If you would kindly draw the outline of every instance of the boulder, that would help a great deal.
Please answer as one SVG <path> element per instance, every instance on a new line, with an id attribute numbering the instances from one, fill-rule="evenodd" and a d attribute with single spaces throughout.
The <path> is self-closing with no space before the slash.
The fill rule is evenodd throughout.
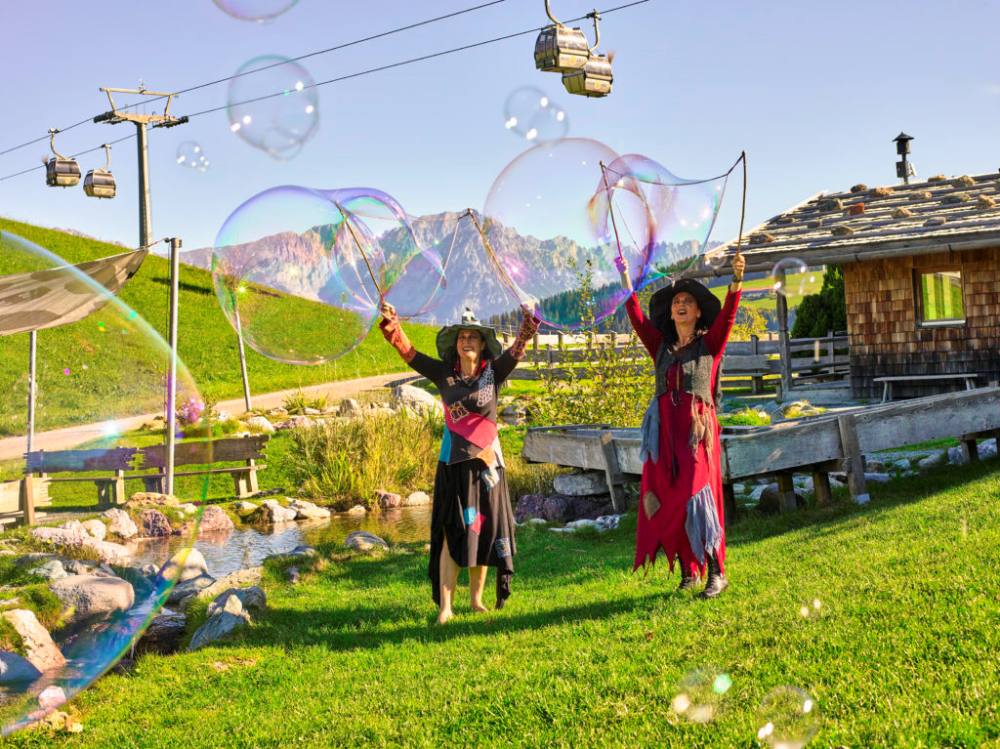
<path id="1" fill-rule="evenodd" d="M 888 470 L 885 462 L 879 459 L 865 456 L 865 468 L 866 472 L 879 473 L 884 473 Z"/>
<path id="2" fill-rule="evenodd" d="M 238 501 L 235 506 L 235 511 L 241 518 L 245 518 L 251 515 L 257 511 L 259 507 L 257 504 L 247 501 Z"/>
<path id="3" fill-rule="evenodd" d="M 187 515 L 193 515 L 197 513 L 198 509 L 197 505 L 190 503 L 184 503 L 179 505 L 178 504 L 178 509 Z"/>
<path id="4" fill-rule="evenodd" d="M 315 548 L 305 545 L 298 545 L 285 556 L 295 556 L 313 558 L 318 556 L 318 553 Z"/>
<path id="5" fill-rule="evenodd" d="M 350 398 L 346 398 L 340 402 L 337 412 L 339 416 L 350 418 L 359 415 L 362 411 L 361 407 L 357 400 Z"/>
<path id="6" fill-rule="evenodd" d="M 890 469 L 900 472 L 907 472 L 911 470 L 911 464 L 909 460 L 910 459 L 902 458 L 896 460 L 890 465 Z"/>
<path id="7" fill-rule="evenodd" d="M 93 538 L 99 541 L 103 541 L 105 539 L 107 532 L 107 528 L 103 522 L 97 519 L 92 519 L 83 522 L 82 525 L 85 531 Z"/>
<path id="8" fill-rule="evenodd" d="M 963 446 L 956 446 L 948 449 L 947 454 L 948 463 L 955 465 L 965 465 L 970 461 L 967 453 Z"/>
<path id="9" fill-rule="evenodd" d="M 294 521 L 296 516 L 296 511 L 282 506 L 277 500 L 271 499 L 266 499 L 258 509 L 255 517 L 258 521 L 267 524 L 276 524 Z"/>
<path id="10" fill-rule="evenodd" d="M 609 493 L 605 475 L 596 471 L 588 471 L 580 473 L 557 475 L 552 483 L 556 493 L 571 497 L 601 495 Z"/>
<path id="11" fill-rule="evenodd" d="M 394 388 L 392 396 L 392 405 L 396 408 L 406 408 L 418 412 L 437 412 L 441 407 L 439 400 L 426 390 L 407 384 L 403 384 Z"/>
<path id="12" fill-rule="evenodd" d="M 948 458 L 948 452 L 942 450 L 931 454 L 924 458 L 918 461 L 917 467 L 919 471 L 923 472 L 928 471 L 946 462 Z"/>
<path id="13" fill-rule="evenodd" d="M 39 708 L 43 711 L 51 710 L 65 703 L 68 699 L 66 694 L 62 687 L 51 685 L 41 691 L 38 696 Z"/>
<path id="14" fill-rule="evenodd" d="M 146 653 L 170 654 L 175 652 L 179 649 L 186 630 L 186 616 L 182 613 L 163 608 L 150 624 L 136 644 L 135 653 L 139 655 Z"/>
<path id="15" fill-rule="evenodd" d="M 402 499 L 400 495 L 380 489 L 376 491 L 376 501 L 380 509 L 385 510 L 394 509 L 400 507 L 402 504 Z"/>
<path id="16" fill-rule="evenodd" d="M 287 580 L 290 584 L 295 585 L 299 583 L 300 577 L 300 572 L 297 566 L 291 566 L 285 571 L 285 575 Z"/>
<path id="17" fill-rule="evenodd" d="M 202 553 L 195 547 L 177 552 L 164 566 L 160 573 L 165 580 L 175 580 L 180 583 L 208 574 L 207 563 Z"/>
<path id="18" fill-rule="evenodd" d="M 882 472 L 865 472 L 864 477 L 867 482 L 880 483 L 888 483 L 893 478 L 890 474 Z"/>
<path id="19" fill-rule="evenodd" d="M 603 530 L 610 530 L 618 528 L 623 515 L 619 514 L 613 514 L 597 517 L 596 521 Z"/>
<path id="20" fill-rule="evenodd" d="M 310 417 L 303 415 L 295 415 L 277 425 L 277 429 L 306 429 L 311 427 L 314 422 Z"/>
<path id="21" fill-rule="evenodd" d="M 72 575 L 52 582 L 49 586 L 51 590 L 66 607 L 74 607 L 73 619 L 77 621 L 99 616 L 107 616 L 116 611 L 127 611 L 135 603 L 135 595 L 132 585 L 123 579 L 115 577 L 90 575 Z"/>
<path id="22" fill-rule="evenodd" d="M 291 499 L 288 505 L 289 509 L 294 510 L 296 514 L 296 519 L 325 519 L 329 518 L 331 514 L 329 510 L 307 501 L 299 499 Z"/>
<path id="23" fill-rule="evenodd" d="M 268 416 L 274 418 L 287 418 L 289 414 L 286 408 L 281 407 L 276 407 L 271 409 L 267 412 Z"/>
<path id="24" fill-rule="evenodd" d="M 348 548 L 359 551 L 388 550 L 388 544 L 381 538 L 365 531 L 353 531 L 345 538 L 345 544 Z"/>
<path id="25" fill-rule="evenodd" d="M 430 496 L 425 492 L 419 490 L 408 495 L 403 502 L 403 506 L 424 506 L 432 503 L 432 501 Z"/>
<path id="26" fill-rule="evenodd" d="M 126 506 L 141 506 L 145 505 L 168 506 L 178 505 L 178 501 L 175 496 L 154 492 L 136 492 L 131 495 Z"/>
<path id="27" fill-rule="evenodd" d="M 542 518 L 548 521 L 563 522 L 566 518 L 569 502 L 568 498 L 560 495 L 552 495 L 544 499 L 542 507 Z"/>
<path id="28" fill-rule="evenodd" d="M 67 577 L 68 573 L 59 559 L 50 559 L 30 569 L 30 574 L 36 575 L 44 578 L 50 581 Z"/>
<path id="29" fill-rule="evenodd" d="M 32 529 L 31 533 L 32 537 L 45 543 L 76 548 L 86 547 L 95 551 L 102 561 L 112 564 L 121 565 L 128 564 L 131 558 L 131 554 L 125 546 L 105 541 L 99 541 L 91 537 L 83 528 L 81 524 L 77 522 L 75 526 L 64 528 L 38 527 Z"/>
<path id="30" fill-rule="evenodd" d="M 318 416 L 323 414 L 322 410 L 314 407 L 310 407 L 306 406 L 303 410 L 304 415 L 311 416 Z"/>
<path id="31" fill-rule="evenodd" d="M 173 588 L 170 592 L 167 601 L 167 605 L 175 605 L 184 607 L 189 599 L 216 582 L 210 575 L 203 574 L 198 576 L 177 584 Z"/>
<path id="32" fill-rule="evenodd" d="M 504 424 L 518 426 L 525 424 L 527 421 L 527 413 L 525 409 L 512 405 L 508 405 L 500 412 L 499 417 Z"/>
<path id="33" fill-rule="evenodd" d="M 258 586 L 254 586 L 244 589 L 230 589 L 217 596 L 208 607 L 207 612 L 208 617 L 216 616 L 224 611 L 238 615 L 244 613 L 255 612 L 259 613 L 266 610 L 266 596 L 262 588 Z"/>
<path id="34" fill-rule="evenodd" d="M 582 519 L 595 519 L 603 515 L 607 515 L 613 512 L 613 505 L 608 497 L 569 497 L 567 503 L 565 518 L 570 521 Z"/>
<path id="35" fill-rule="evenodd" d="M 544 495 L 538 494 L 529 494 L 521 497 L 515 508 L 515 521 L 518 523 L 523 523 L 531 519 L 542 519 L 543 507 L 545 499 Z"/>
<path id="36" fill-rule="evenodd" d="M 173 534 L 173 530 L 167 517 L 160 511 L 153 509 L 144 509 L 141 513 L 139 522 L 140 534 L 143 537 L 167 537 Z"/>
<path id="37" fill-rule="evenodd" d="M 363 505 L 359 504 L 356 504 L 346 511 L 348 515 L 364 515 L 368 512 L 367 508 Z"/>
<path id="38" fill-rule="evenodd" d="M 91 540 L 84 543 L 85 547 L 89 548 L 97 553 L 101 561 L 107 564 L 122 566 L 128 565 L 132 557 L 132 553 L 129 548 L 123 545 L 106 541 Z"/>
<path id="39" fill-rule="evenodd" d="M 758 500 L 757 509 L 761 512 L 767 514 L 772 514 L 780 512 L 781 508 L 781 499 L 780 492 L 777 483 L 766 485 Z M 801 508 L 806 504 L 800 491 L 794 491 L 796 508 Z"/>
<path id="40" fill-rule="evenodd" d="M 236 527 L 232 520 L 221 507 L 211 505 L 204 507 L 198 528 L 199 534 L 226 533 L 231 531 Z"/>
<path id="41" fill-rule="evenodd" d="M 108 531 L 126 540 L 130 539 L 138 534 L 138 528 L 128 513 L 121 509 L 117 508 L 113 508 L 104 512 L 103 516 L 109 519 Z"/>
<path id="42" fill-rule="evenodd" d="M 26 659 L 12 652 L 0 651 L 0 685 L 28 682 L 33 681 L 42 675 L 40 671 Z"/>
<path id="43" fill-rule="evenodd" d="M 241 588 L 256 585 L 262 581 L 263 566 L 258 566 L 237 571 L 226 576 L 199 591 L 197 595 L 199 599 L 213 599 L 230 588 Z"/>
<path id="44" fill-rule="evenodd" d="M 209 618 L 198 629 L 193 636 L 187 649 L 190 653 L 227 637 L 245 626 L 249 621 L 249 617 L 245 612 L 241 614 L 235 614 L 224 611 Z"/>
<path id="45" fill-rule="evenodd" d="M 252 432 L 270 434 L 276 431 L 274 426 L 266 416 L 251 416 L 245 421 L 248 427 Z"/>
<path id="46" fill-rule="evenodd" d="M 21 638 L 25 653 L 25 658 L 38 670 L 44 672 L 63 667 L 66 662 L 61 652 L 52 639 L 48 631 L 40 624 L 33 611 L 22 609 L 17 609 L 3 612 L 3 616 L 11 625 Z"/>
<path id="47" fill-rule="evenodd" d="M 997 441 L 994 439 L 990 439 L 979 443 L 978 449 L 979 457 L 984 460 L 994 458 L 997 456 Z"/>

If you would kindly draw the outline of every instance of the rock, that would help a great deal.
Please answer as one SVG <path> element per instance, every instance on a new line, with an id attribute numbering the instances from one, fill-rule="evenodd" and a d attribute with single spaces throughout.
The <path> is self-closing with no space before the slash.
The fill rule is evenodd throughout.
<path id="1" fill-rule="evenodd" d="M 760 495 L 757 508 L 761 512 L 767 514 L 779 513 L 781 509 L 781 499 L 780 492 L 777 483 L 766 485 Z M 794 491 L 796 508 L 802 508 L 805 503 L 802 494 L 798 491 Z"/>
<path id="2" fill-rule="evenodd" d="M 41 710 L 46 711 L 51 710 L 63 704 L 67 701 L 67 696 L 62 688 L 58 686 L 50 685 L 40 692 L 37 699 Z"/>
<path id="3" fill-rule="evenodd" d="M 599 531 L 601 528 L 595 520 L 585 519 L 572 521 L 561 527 L 550 528 L 550 531 L 562 533 L 571 533 L 584 528 L 592 528 Z"/>
<path id="4" fill-rule="evenodd" d="M 85 531 L 93 538 L 99 541 L 103 541 L 107 533 L 107 528 L 102 521 L 96 519 L 92 519 L 83 522 L 82 525 Z"/>
<path id="5" fill-rule="evenodd" d="M 297 514 L 295 510 L 283 507 L 277 500 L 267 498 L 259 508 L 255 517 L 261 522 L 268 524 L 275 524 L 294 521 Z"/>
<path id="6" fill-rule="evenodd" d="M 288 412 L 285 408 L 281 407 L 277 407 L 270 409 L 267 413 L 269 417 L 278 418 L 285 418 L 289 416 Z"/>
<path id="7" fill-rule="evenodd" d="M 882 472 L 866 472 L 864 475 L 866 481 L 876 483 L 888 483 L 892 478 L 890 474 Z"/>
<path id="8" fill-rule="evenodd" d="M 543 507 L 545 499 L 544 495 L 538 494 L 522 495 L 515 508 L 515 522 L 522 523 L 532 519 L 542 519 Z"/>
<path id="9" fill-rule="evenodd" d="M 266 416 L 251 416 L 246 421 L 247 426 L 253 431 L 259 433 L 265 433 L 270 434 L 276 431 L 274 426 Z"/>
<path id="10" fill-rule="evenodd" d="M 247 501 L 238 501 L 235 506 L 235 511 L 241 518 L 245 518 L 251 515 L 257 511 L 259 507 L 257 504 Z"/>
<path id="11" fill-rule="evenodd" d="M 167 537 L 173 534 L 173 530 L 167 517 L 160 511 L 153 509 L 144 509 L 141 513 L 139 522 L 140 534 L 143 537 Z"/>
<path id="12" fill-rule="evenodd" d="M 195 504 L 191 503 L 185 503 L 178 505 L 178 509 L 182 511 L 185 515 L 192 515 L 197 514 L 198 508 Z"/>
<path id="13" fill-rule="evenodd" d="M 158 615 L 154 618 L 137 643 L 135 649 L 136 654 L 152 653 L 165 654 L 170 654 L 175 652 L 179 649 L 186 630 L 186 616 L 182 613 L 163 608 Z"/>
<path id="14" fill-rule="evenodd" d="M 778 492 L 778 485 L 775 483 L 766 483 L 762 484 L 759 484 L 752 489 L 749 494 L 750 499 L 755 502 L 759 502 L 761 499 L 765 491 L 770 490 L 774 492 Z"/>
<path id="15" fill-rule="evenodd" d="M 207 614 L 210 618 L 224 612 L 238 615 L 251 612 L 262 612 L 266 610 L 266 596 L 262 588 L 258 586 L 254 586 L 244 589 L 230 589 L 217 596 L 208 607 Z"/>
<path id="16" fill-rule="evenodd" d="M 311 416 L 317 416 L 322 415 L 322 410 L 314 407 L 305 407 L 303 410 L 304 415 Z"/>
<path id="17" fill-rule="evenodd" d="M 211 505 L 204 507 L 198 528 L 199 534 L 224 533 L 231 531 L 236 527 L 232 520 L 221 507 Z"/>
<path id="18" fill-rule="evenodd" d="M 198 576 L 177 584 L 173 588 L 170 592 L 167 601 L 167 605 L 176 605 L 184 607 L 189 599 L 216 582 L 210 575 L 203 574 Z"/>
<path id="19" fill-rule="evenodd" d="M 324 519 L 329 518 L 331 514 L 329 510 L 307 501 L 299 499 L 291 499 L 288 505 L 289 509 L 294 510 L 296 519 Z"/>
<path id="20" fill-rule="evenodd" d="M 917 468 L 922 472 L 930 470 L 944 463 L 948 458 L 948 453 L 945 451 L 938 451 L 918 461 Z"/>
<path id="21" fill-rule="evenodd" d="M 367 514 L 368 510 L 365 506 L 360 504 L 356 504 L 347 510 L 347 514 L 352 515 L 363 515 Z"/>
<path id="22" fill-rule="evenodd" d="M 411 385 L 403 384 L 394 388 L 392 396 L 392 405 L 396 408 L 406 408 L 418 412 L 437 412 L 441 407 L 439 400 L 427 391 Z"/>
<path id="23" fill-rule="evenodd" d="M 602 497 L 574 497 L 568 498 L 565 514 L 565 518 L 570 521 L 582 519 L 595 519 L 603 515 L 607 515 L 613 512 L 613 506 L 608 496 Z"/>
<path id="24" fill-rule="evenodd" d="M 107 564 L 119 566 L 125 566 L 129 564 L 132 557 L 132 553 L 128 547 L 112 542 L 91 540 L 83 544 L 97 553 L 101 561 Z"/>
<path id="25" fill-rule="evenodd" d="M 425 492 L 419 490 L 408 495 L 403 502 L 403 506 L 424 506 L 432 503 L 432 501 L 430 496 Z"/>
<path id="26" fill-rule="evenodd" d="M 72 575 L 50 583 L 50 589 L 64 605 L 74 609 L 73 620 L 78 621 L 97 616 L 106 616 L 115 611 L 127 611 L 135 603 L 135 596 L 132 584 L 120 578 L 90 575 Z"/>
<path id="27" fill-rule="evenodd" d="M 866 472 L 879 473 L 883 473 L 887 472 L 887 465 L 881 460 L 873 458 L 868 458 L 866 455 L 865 460 L 865 468 Z"/>
<path id="28" fill-rule="evenodd" d="M 127 512 L 118 508 L 113 508 L 104 512 L 103 516 L 109 519 L 108 531 L 126 540 L 130 539 L 138 534 L 138 528 Z"/>
<path id="29" fill-rule="evenodd" d="M 277 425 L 277 429 L 307 429 L 313 426 L 313 421 L 310 417 L 303 415 L 296 415 Z"/>
<path id="30" fill-rule="evenodd" d="M 345 538 L 345 544 L 348 548 L 359 551 L 388 550 L 388 544 L 381 538 L 365 531 L 354 531 Z"/>
<path id="31" fill-rule="evenodd" d="M 361 408 L 357 400 L 350 398 L 346 398 L 340 402 L 337 413 L 341 416 L 350 418 L 356 416 L 361 412 Z"/>
<path id="32" fill-rule="evenodd" d="M 565 521 L 569 504 L 568 498 L 558 495 L 552 495 L 544 499 L 542 507 L 542 512 L 541 517 L 548 521 L 561 522 Z"/>
<path id="33" fill-rule="evenodd" d="M 31 569 L 30 574 L 45 578 L 50 581 L 64 578 L 68 574 L 60 560 L 56 559 L 51 559 Z"/>
<path id="34" fill-rule="evenodd" d="M 41 672 L 26 659 L 12 652 L 0 651 L 0 685 L 33 681 L 41 676 Z"/>
<path id="35" fill-rule="evenodd" d="M 890 468 L 899 472 L 907 472 L 911 470 L 911 465 L 908 459 L 903 458 L 895 461 L 890 465 Z"/>
<path id="36" fill-rule="evenodd" d="M 507 425 L 519 426 L 527 423 L 527 413 L 525 409 L 512 405 L 508 405 L 499 414 L 500 420 Z"/>
<path id="37" fill-rule="evenodd" d="M 745 483 L 734 483 L 732 486 L 733 492 L 735 495 L 739 495 L 741 496 L 747 494 L 747 488 Z"/>
<path id="38" fill-rule="evenodd" d="M 588 471 L 580 473 L 557 475 L 553 482 L 553 487 L 556 493 L 570 497 L 599 495 L 609 493 L 605 475 L 596 471 Z"/>
<path id="39" fill-rule="evenodd" d="M 286 571 L 286 578 L 290 584 L 294 585 L 298 583 L 300 579 L 300 572 L 297 566 L 290 566 Z"/>
<path id="40" fill-rule="evenodd" d="M 84 547 L 91 549 L 96 552 L 102 561 L 112 564 L 121 565 L 128 564 L 131 558 L 131 554 L 125 546 L 92 538 L 83 528 L 81 524 L 66 528 L 37 527 L 32 529 L 31 534 L 34 538 L 46 543 L 77 548 Z"/>
<path id="41" fill-rule="evenodd" d="M 376 491 L 376 501 L 381 510 L 387 510 L 397 508 L 402 505 L 402 499 L 400 495 L 380 489 Z"/>
<path id="42" fill-rule="evenodd" d="M 259 584 L 262 578 L 263 569 L 262 565 L 250 568 L 243 569 L 227 575 L 201 590 L 197 595 L 199 599 L 213 599 L 230 588 L 242 588 Z"/>
<path id="43" fill-rule="evenodd" d="M 179 504 L 175 496 L 154 492 L 136 492 L 131 495 L 126 506 L 140 506 L 145 505 L 168 506 L 173 506 Z"/>
<path id="44" fill-rule="evenodd" d="M 963 447 L 957 446 L 948 449 L 947 454 L 948 463 L 955 465 L 964 465 L 968 463 L 969 459 L 967 454 Z"/>
<path id="45" fill-rule="evenodd" d="M 298 545 L 288 553 L 288 556 L 298 556 L 312 558 L 317 557 L 318 553 L 315 548 L 305 545 Z"/>
<path id="46" fill-rule="evenodd" d="M 11 625 L 21 638 L 25 653 L 25 658 L 38 670 L 44 672 L 63 667 L 66 662 L 61 652 L 52 639 L 48 631 L 40 624 L 33 611 L 22 609 L 17 609 L 3 612 L 3 616 Z"/>
<path id="47" fill-rule="evenodd" d="M 192 547 L 188 549 L 179 551 L 166 563 L 160 573 L 165 580 L 174 580 L 182 582 L 208 574 L 207 563 L 203 555 L 197 548 Z"/>
<path id="48" fill-rule="evenodd" d="M 227 637 L 245 626 L 249 621 L 249 617 L 245 613 L 237 615 L 225 611 L 217 615 L 210 617 L 194 634 L 187 649 L 189 652 L 194 651 Z"/>
<path id="49" fill-rule="evenodd" d="M 996 440 L 991 439 L 979 443 L 978 452 L 980 459 L 989 459 L 997 457 L 997 445 Z"/>
<path id="50" fill-rule="evenodd" d="M 619 514 L 610 514 L 612 515 L 607 515 L 596 518 L 597 524 L 604 530 L 610 530 L 618 528 L 623 515 Z"/>

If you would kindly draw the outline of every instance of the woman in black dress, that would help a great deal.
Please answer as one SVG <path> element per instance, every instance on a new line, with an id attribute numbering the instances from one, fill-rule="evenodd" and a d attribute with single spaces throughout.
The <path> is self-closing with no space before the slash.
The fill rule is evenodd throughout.
<path id="1" fill-rule="evenodd" d="M 381 329 L 384 336 L 410 367 L 438 386 L 444 407 L 445 429 L 435 480 L 431 527 L 431 551 L 429 569 L 434 601 L 439 607 L 438 623 L 444 623 L 452 617 L 452 600 L 460 567 L 469 567 L 471 604 L 473 611 L 485 611 L 482 595 L 489 565 L 497 568 L 496 607 L 501 609 L 509 595 L 513 566 L 515 522 L 507 487 L 497 428 L 497 390 L 524 356 L 526 343 L 534 336 L 539 324 L 526 308 L 518 339 L 504 352 L 492 328 L 481 325 L 467 308 L 460 324 L 443 327 L 436 337 L 438 360 L 416 351 L 404 333 L 392 304 L 383 302 Z"/>

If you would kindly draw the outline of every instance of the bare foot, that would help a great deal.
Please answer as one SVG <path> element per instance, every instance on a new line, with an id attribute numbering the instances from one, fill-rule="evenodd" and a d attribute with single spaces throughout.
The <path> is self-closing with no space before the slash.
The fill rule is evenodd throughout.
<path id="1" fill-rule="evenodd" d="M 437 620 L 437 624 L 444 624 L 448 622 L 453 616 L 453 612 L 449 609 L 440 611 Z"/>
<path id="2" fill-rule="evenodd" d="M 472 601 L 471 606 L 473 612 L 480 613 L 488 611 L 488 608 L 480 601 Z"/>

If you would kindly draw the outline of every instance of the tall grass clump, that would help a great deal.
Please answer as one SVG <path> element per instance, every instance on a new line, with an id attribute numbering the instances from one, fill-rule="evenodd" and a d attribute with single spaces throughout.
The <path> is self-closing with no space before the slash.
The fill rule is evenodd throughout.
<path id="1" fill-rule="evenodd" d="M 444 425 L 440 413 L 418 416 L 402 412 L 372 414 L 359 419 L 330 421 L 310 428 L 292 430 L 293 447 L 289 452 L 289 473 L 305 495 L 326 500 L 341 510 L 356 504 L 373 505 L 376 490 L 384 490 L 404 495 L 417 490 L 429 491 L 433 483 Z"/>

